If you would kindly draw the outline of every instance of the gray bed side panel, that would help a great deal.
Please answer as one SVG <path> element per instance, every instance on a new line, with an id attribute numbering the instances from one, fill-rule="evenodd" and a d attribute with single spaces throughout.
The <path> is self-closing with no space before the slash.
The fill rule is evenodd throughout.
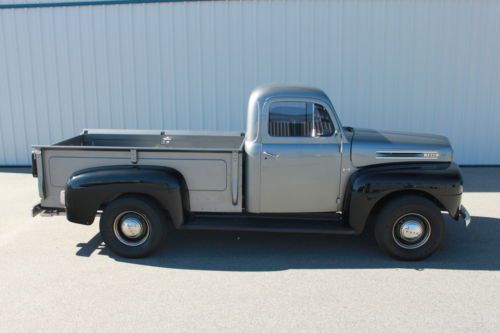
<path id="1" fill-rule="evenodd" d="M 232 175 L 231 152 L 193 152 L 137 151 L 137 165 L 163 166 L 173 168 L 180 172 L 184 176 L 189 192 L 191 210 L 209 212 L 236 212 L 241 211 L 241 171 L 237 169 L 238 175 L 239 193 L 236 205 L 232 202 Z M 46 196 L 42 201 L 42 207 L 64 207 L 60 200 L 60 193 L 64 188 L 69 177 L 75 172 L 87 168 L 118 165 L 132 165 L 132 155 L 130 151 L 124 150 L 114 150 L 58 149 L 44 148 L 42 152 L 45 192 Z M 240 159 L 238 169 L 241 169 L 241 157 Z"/>

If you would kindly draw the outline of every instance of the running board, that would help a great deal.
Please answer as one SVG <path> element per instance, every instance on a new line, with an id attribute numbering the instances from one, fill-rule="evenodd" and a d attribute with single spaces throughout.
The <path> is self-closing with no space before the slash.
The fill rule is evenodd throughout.
<path id="1" fill-rule="evenodd" d="M 338 214 L 309 216 L 283 215 L 266 215 L 266 216 L 246 214 L 198 214 L 193 216 L 184 224 L 179 228 L 183 230 L 214 230 L 237 231 L 273 232 L 294 233 L 333 234 L 353 235 L 357 233 L 351 227 L 344 224 L 341 218 Z"/>

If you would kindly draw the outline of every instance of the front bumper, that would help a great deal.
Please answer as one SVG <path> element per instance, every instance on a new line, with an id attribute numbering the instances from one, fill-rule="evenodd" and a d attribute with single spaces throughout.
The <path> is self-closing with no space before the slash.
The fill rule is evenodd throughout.
<path id="1" fill-rule="evenodd" d="M 461 204 L 459 211 L 459 215 L 464 219 L 466 227 L 471 223 L 471 217 L 469 213 L 466 208 L 462 205 Z"/>

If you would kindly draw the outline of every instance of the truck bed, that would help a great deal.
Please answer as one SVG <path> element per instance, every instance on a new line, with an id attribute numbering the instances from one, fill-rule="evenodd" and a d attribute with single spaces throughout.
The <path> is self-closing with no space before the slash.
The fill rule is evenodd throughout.
<path id="1" fill-rule="evenodd" d="M 37 169 L 41 201 L 41 206 L 45 208 L 64 208 L 64 191 L 66 183 L 73 173 L 83 169 L 106 166 L 133 165 L 163 166 L 176 169 L 184 176 L 189 192 L 190 206 L 192 212 L 242 212 L 242 159 L 244 135 L 240 133 L 216 132 L 129 130 L 84 130 L 82 134 L 49 146 L 34 146 L 33 158 Z"/>
<path id="2" fill-rule="evenodd" d="M 244 139 L 244 134 L 235 132 L 204 132 L 182 131 L 163 131 L 141 130 L 84 130 L 82 134 L 60 142 L 53 145 L 52 147 L 90 147 L 113 148 L 145 148 L 166 150 L 189 151 L 241 151 Z"/>

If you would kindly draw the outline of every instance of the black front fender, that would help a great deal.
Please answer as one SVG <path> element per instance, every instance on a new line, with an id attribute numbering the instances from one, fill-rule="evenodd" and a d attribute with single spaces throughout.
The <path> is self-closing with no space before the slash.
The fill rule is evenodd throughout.
<path id="1" fill-rule="evenodd" d="M 177 228 L 184 222 L 184 213 L 189 210 L 189 205 L 186 184 L 181 174 L 177 171 L 168 167 L 133 166 L 108 166 L 81 170 L 71 176 L 66 184 L 65 201 L 68 221 L 84 224 L 92 224 L 98 209 L 107 203 L 124 194 L 134 194 L 145 195 L 152 198 L 164 209 L 169 213 L 173 223 Z"/>
<path id="2" fill-rule="evenodd" d="M 368 167 L 359 170 L 352 175 L 348 186 L 343 210 L 351 227 L 358 233 L 362 233 L 370 215 L 380 202 L 392 195 L 402 195 L 411 193 L 420 194 L 431 199 L 443 210 L 447 211 L 454 218 L 458 218 L 463 188 L 462 177 L 458 166 L 453 163 L 419 163 L 417 164 L 396 164 Z"/>

